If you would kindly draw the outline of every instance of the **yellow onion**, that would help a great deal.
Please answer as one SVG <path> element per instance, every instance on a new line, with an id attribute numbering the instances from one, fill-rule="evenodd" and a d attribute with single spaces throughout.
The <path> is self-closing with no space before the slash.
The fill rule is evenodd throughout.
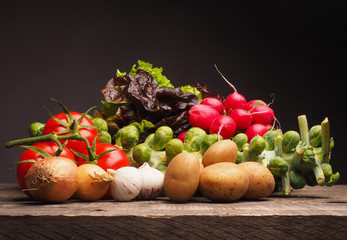
<path id="1" fill-rule="evenodd" d="M 45 202 L 55 203 L 62 202 L 70 198 L 76 191 L 78 187 L 77 179 L 76 179 L 78 171 L 77 169 L 77 165 L 70 159 L 62 157 L 50 157 L 37 162 L 32 166 L 30 168 L 26 176 L 26 184 L 29 192 L 34 199 L 39 200 Z"/>
<path id="2" fill-rule="evenodd" d="M 78 167 L 78 178 L 77 176 L 78 184 L 78 188 L 75 195 L 81 200 L 86 201 L 95 201 L 100 199 L 104 196 L 108 189 L 110 184 L 113 180 L 113 177 L 100 167 L 95 164 L 84 164 Z"/>

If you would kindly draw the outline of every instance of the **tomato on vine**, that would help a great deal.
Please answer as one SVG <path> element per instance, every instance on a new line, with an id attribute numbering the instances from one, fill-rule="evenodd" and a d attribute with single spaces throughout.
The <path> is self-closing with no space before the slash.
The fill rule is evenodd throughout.
<path id="1" fill-rule="evenodd" d="M 52 99 L 54 101 L 58 103 L 62 108 L 64 112 L 53 116 L 51 113 L 51 117 L 46 123 L 43 130 L 42 135 L 46 135 L 50 134 L 54 132 L 59 136 L 72 134 L 76 129 L 80 134 L 83 137 L 88 141 L 91 146 L 95 138 L 97 144 L 98 141 L 98 134 L 97 129 L 94 125 L 91 120 L 86 117 L 87 112 L 83 114 L 78 112 L 69 111 L 63 104 L 56 100 Z M 70 139 L 67 144 L 67 147 L 71 149 L 76 152 L 83 153 L 86 148 L 86 142 L 80 140 L 76 140 Z M 61 141 L 62 144 L 66 141 Z"/>
<path id="2" fill-rule="evenodd" d="M 40 142 L 28 147 L 21 155 L 17 164 L 17 180 L 19 187 L 23 190 L 27 189 L 25 177 L 30 167 L 36 162 L 42 160 L 47 157 L 55 155 L 59 149 L 59 147 L 56 143 L 52 142 Z M 74 155 L 69 149 L 65 147 L 58 156 L 63 157 L 76 161 Z M 29 197 L 30 195 L 28 191 L 24 191 Z"/>

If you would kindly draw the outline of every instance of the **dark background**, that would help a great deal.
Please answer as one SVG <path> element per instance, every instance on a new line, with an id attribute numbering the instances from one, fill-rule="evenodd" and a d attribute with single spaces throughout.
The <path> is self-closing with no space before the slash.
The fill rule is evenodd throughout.
<path id="1" fill-rule="evenodd" d="M 0 6 L 0 74 L 1 92 L 0 97 L 2 109 L 1 120 L 1 143 L 11 140 L 28 136 L 27 129 L 30 123 L 36 121 L 44 122 L 50 117 L 42 106 L 46 105 L 54 114 L 61 110 L 49 100 L 51 96 L 65 103 L 69 109 L 82 112 L 95 105 L 99 107 L 103 99 L 100 91 L 118 68 L 122 71 L 129 71 L 132 65 L 139 59 L 150 62 L 155 66 L 162 66 L 165 74 L 176 87 L 196 82 L 206 83 L 211 91 L 226 96 L 233 92 L 214 69 L 214 63 L 248 100 L 259 99 L 271 102 L 270 94 L 275 92 L 276 98 L 272 106 L 283 130 L 298 130 L 297 115 L 306 114 L 310 125 L 319 124 L 327 116 L 331 123 L 331 132 L 335 140 L 332 158 L 333 169 L 343 174 L 339 183 L 347 184 L 347 168 L 344 153 L 346 131 L 344 127 L 345 120 L 344 81 L 346 77 L 346 6 L 343 1 L 243 1 L 237 4 L 230 1 L 134 1 L 86 1 L 65 3 L 61 1 L 7 1 Z M 18 148 L 8 149 L 1 147 L 0 182 L 15 182 L 15 164 L 23 150 Z"/>

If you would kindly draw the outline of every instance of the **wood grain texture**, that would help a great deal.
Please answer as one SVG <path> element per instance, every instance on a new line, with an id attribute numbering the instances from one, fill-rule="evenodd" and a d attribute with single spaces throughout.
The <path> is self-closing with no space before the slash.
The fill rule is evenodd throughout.
<path id="1" fill-rule="evenodd" d="M 301 190 L 293 191 L 291 197 L 283 197 L 277 193 L 267 198 L 256 201 L 239 201 L 227 204 L 213 203 L 203 197 L 195 196 L 191 201 L 181 204 L 172 203 L 165 196 L 153 201 L 134 201 L 122 203 L 110 200 L 105 200 L 94 202 L 83 202 L 73 199 L 61 204 L 43 204 L 29 199 L 20 191 L 16 185 L 0 184 L 0 239 L 124 239 L 263 239 L 346 239 L 347 233 L 347 185 L 337 185 L 330 188 L 326 187 L 307 187 Z"/>

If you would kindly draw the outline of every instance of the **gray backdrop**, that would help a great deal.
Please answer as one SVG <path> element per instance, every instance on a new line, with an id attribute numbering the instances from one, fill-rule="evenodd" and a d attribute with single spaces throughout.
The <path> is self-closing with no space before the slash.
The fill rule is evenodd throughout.
<path id="1" fill-rule="evenodd" d="M 346 28 L 345 6 L 344 1 L 277 1 L 233 3 L 229 1 L 171 1 L 167 3 L 160 1 L 147 1 L 143 3 L 124 1 L 63 2 L 59 1 L 8 1 L 0 6 L 0 67 L 2 116 L 1 114 L 1 145 L 7 141 L 28 136 L 27 128 L 32 121 L 47 121 L 49 116 L 42 106 L 46 105 L 53 113 L 60 113 L 59 108 L 50 101 L 50 96 L 61 100 L 72 110 L 82 112 L 94 105 L 99 106 L 102 99 L 101 89 L 114 74 L 117 68 L 126 72 L 139 59 L 164 67 L 164 74 L 177 86 L 198 82 L 207 84 L 212 91 L 225 96 L 233 92 L 212 67 L 214 63 L 248 100 L 259 98 L 269 102 L 271 93 L 275 93 L 276 99 L 272 106 L 284 130 L 298 130 L 297 115 L 307 114 L 310 125 L 319 124 L 327 115 L 331 122 L 331 128 L 336 144 L 332 155 L 334 169 L 343 174 L 340 183 L 347 183 L 344 149 L 346 131 L 344 127 L 345 105 L 343 98 L 345 92 L 342 84 L 346 77 L 346 39 L 344 35 Z M 15 182 L 16 167 L 11 164 L 16 162 L 23 150 L 18 148 L 6 149 L 2 145 L 1 154 L 0 182 Z"/>

